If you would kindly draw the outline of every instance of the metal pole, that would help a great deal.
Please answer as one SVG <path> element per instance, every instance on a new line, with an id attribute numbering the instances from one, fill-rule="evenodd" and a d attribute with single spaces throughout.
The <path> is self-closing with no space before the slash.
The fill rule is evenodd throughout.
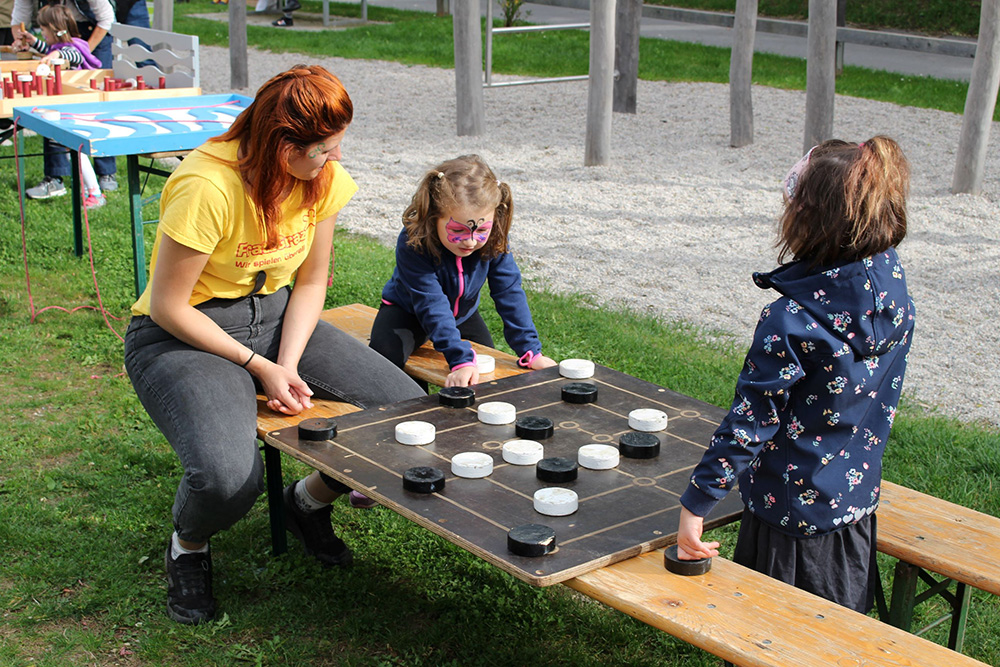
<path id="1" fill-rule="evenodd" d="M 487 0 L 486 27 L 487 33 L 485 49 L 486 49 L 485 58 L 485 85 L 490 86 L 492 82 L 492 58 L 493 36 L 493 0 Z"/>

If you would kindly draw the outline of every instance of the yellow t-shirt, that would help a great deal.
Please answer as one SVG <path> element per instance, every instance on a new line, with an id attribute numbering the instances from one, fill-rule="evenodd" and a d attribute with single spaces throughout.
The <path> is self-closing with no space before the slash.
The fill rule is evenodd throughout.
<path id="1" fill-rule="evenodd" d="M 265 249 L 265 237 L 235 165 L 238 142 L 208 142 L 191 153 L 170 177 L 165 185 L 160 202 L 160 219 L 151 258 L 149 285 L 131 310 L 134 315 L 149 315 L 151 283 L 157 269 L 158 252 L 164 233 L 178 243 L 211 256 L 191 293 L 190 304 L 197 305 L 213 298 L 237 298 L 251 294 L 258 272 L 266 271 L 266 281 L 259 293 L 270 294 L 291 283 L 310 250 L 314 237 L 316 223 L 336 214 L 358 190 L 356 183 L 338 162 L 329 162 L 323 168 L 334 171 L 331 186 L 311 209 L 301 206 L 302 186 L 296 186 L 281 208 L 278 246 L 272 249 Z"/>

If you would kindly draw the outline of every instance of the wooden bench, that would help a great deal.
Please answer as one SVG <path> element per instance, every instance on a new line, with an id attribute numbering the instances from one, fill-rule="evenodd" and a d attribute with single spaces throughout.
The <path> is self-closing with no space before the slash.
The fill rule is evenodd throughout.
<path id="1" fill-rule="evenodd" d="M 943 590 L 952 579 L 962 588 L 952 614 L 952 647 L 960 647 L 968 600 L 967 584 L 1000 595 L 1000 566 L 992 555 L 1000 533 L 1000 520 L 885 481 L 879 514 L 878 550 L 899 559 L 890 606 L 880 604 L 880 617 L 896 619 L 896 629 L 718 557 L 710 573 L 700 577 L 677 577 L 664 571 L 662 551 L 655 551 L 569 580 L 566 585 L 738 665 L 915 665 L 919 664 L 976 665 L 983 664 L 908 633 L 914 605 Z M 292 418 L 271 412 L 259 396 L 258 435 L 293 425 L 307 417 L 334 417 L 358 410 L 349 404 L 317 400 L 313 409 Z M 280 453 L 273 447 L 264 447 L 275 554 L 284 552 L 286 543 L 281 504 Z M 367 343 L 376 309 L 355 304 L 325 311 L 321 318 Z M 428 343 L 414 353 L 405 369 L 412 376 L 441 386 L 449 370 L 441 355 Z M 512 355 L 473 344 L 477 351 L 495 357 L 497 379 L 525 372 Z M 944 584 L 934 582 L 936 590 L 915 595 L 917 577 L 909 568 L 948 577 Z M 317 468 L 320 464 L 299 452 L 285 452 Z"/>

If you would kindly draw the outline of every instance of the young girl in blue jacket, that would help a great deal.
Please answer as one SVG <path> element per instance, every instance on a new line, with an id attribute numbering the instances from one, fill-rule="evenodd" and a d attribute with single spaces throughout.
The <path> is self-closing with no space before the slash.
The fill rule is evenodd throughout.
<path id="1" fill-rule="evenodd" d="M 882 456 L 897 408 L 913 330 L 914 309 L 895 247 L 905 238 L 908 165 L 897 142 L 879 135 L 859 145 L 833 140 L 813 148 L 791 171 L 785 181 L 786 206 L 781 220 L 779 261 L 790 255 L 793 261 L 767 274 L 753 274 L 757 287 L 775 289 L 781 296 L 763 310 L 737 384 L 734 401 L 680 500 L 682 508 L 678 532 L 678 554 L 683 560 L 717 556 L 719 543 L 701 541 L 704 515 L 737 484 L 745 506 L 734 561 L 865 614 L 871 608 L 877 580 L 875 511 L 879 500 Z"/>
<path id="2" fill-rule="evenodd" d="M 491 296 L 504 324 L 504 337 L 519 359 L 519 366 L 535 370 L 556 365 L 553 360 L 541 354 L 541 347 L 521 284 L 521 274 L 508 248 L 508 237 L 514 209 L 509 185 L 500 182 L 480 156 L 468 155 L 446 161 L 426 173 L 403 216 L 403 229 L 397 238 L 395 271 L 382 290 L 382 303 L 372 328 L 370 346 L 402 369 L 412 352 L 429 338 L 445 358 L 451 370 L 445 386 L 467 386 L 479 383 L 475 353 L 468 340 L 493 348 L 491 334 L 478 311 L 481 289 L 488 280 Z"/>

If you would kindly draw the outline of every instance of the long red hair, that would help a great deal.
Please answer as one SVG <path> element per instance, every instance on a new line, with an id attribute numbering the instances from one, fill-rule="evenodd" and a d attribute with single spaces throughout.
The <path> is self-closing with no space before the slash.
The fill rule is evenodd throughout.
<path id="1" fill-rule="evenodd" d="M 339 78 L 320 66 L 297 65 L 266 82 L 258 91 L 254 100 L 238 117 L 225 133 L 210 140 L 220 142 L 236 140 L 241 145 L 237 167 L 241 175 L 248 195 L 257 211 L 268 248 L 276 247 L 278 240 L 277 229 L 282 203 L 298 181 L 303 188 L 303 207 L 312 207 L 329 186 L 333 170 L 325 167 L 313 181 L 299 181 L 287 171 L 289 159 L 309 146 L 344 130 L 353 119 L 353 104 Z"/>

